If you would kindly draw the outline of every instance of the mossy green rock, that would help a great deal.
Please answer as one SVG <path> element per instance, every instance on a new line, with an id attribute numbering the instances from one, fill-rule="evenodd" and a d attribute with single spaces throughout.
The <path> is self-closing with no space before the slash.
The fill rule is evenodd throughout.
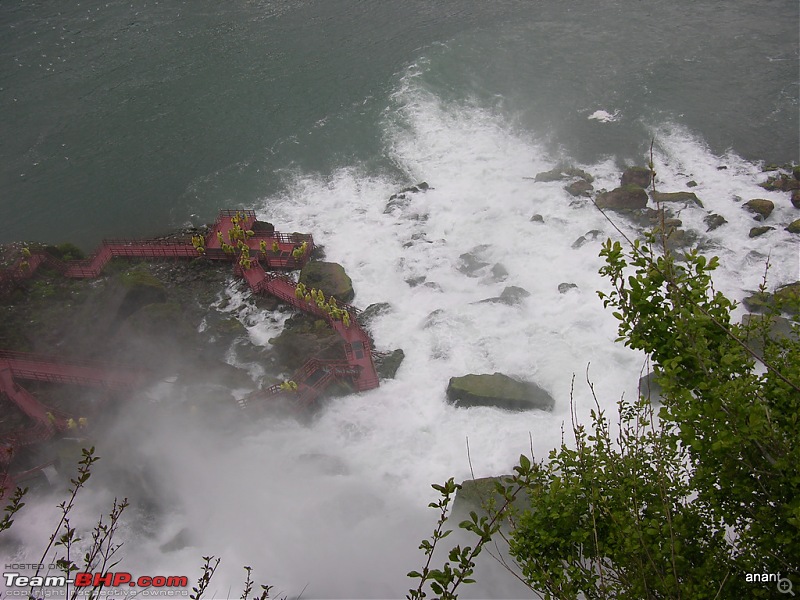
<path id="1" fill-rule="evenodd" d="M 755 219 L 760 221 L 766 219 L 771 214 L 774 209 L 774 204 L 772 201 L 765 199 L 752 199 L 744 204 L 744 207 L 752 213 L 753 213 Z"/>
<path id="2" fill-rule="evenodd" d="M 794 221 L 787 227 L 786 226 L 786 231 L 790 232 L 791 233 L 800 233 L 800 219 L 798 219 Z"/>
<path id="3" fill-rule="evenodd" d="M 640 185 L 629 184 L 608 192 L 604 192 L 598 195 L 596 202 L 598 208 L 614 210 L 621 210 L 640 209 L 646 207 L 648 200 L 647 192 Z"/>
<path id="4" fill-rule="evenodd" d="M 654 201 L 659 203 L 668 202 L 690 202 L 695 204 L 698 206 L 703 207 L 702 203 L 695 193 L 683 191 L 675 192 L 657 192 L 655 191 L 651 194 Z"/>
<path id="5" fill-rule="evenodd" d="M 635 167 L 630 167 L 623 172 L 621 179 L 621 183 L 622 187 L 633 184 L 643 188 L 646 188 L 650 186 L 652 179 L 652 173 L 649 168 L 640 166 L 633 166 Z"/>
<path id="6" fill-rule="evenodd" d="M 510 478 L 510 474 L 496 477 L 488 477 L 466 480 L 461 483 L 461 489 L 457 490 L 452 509 L 454 516 L 466 518 L 472 510 L 480 515 L 491 514 L 505 504 L 505 500 L 496 489 L 496 484 L 508 485 L 504 480 Z M 519 494 L 512 505 L 515 509 L 522 511 L 530 508 L 530 502 L 526 494 Z"/>
<path id="7" fill-rule="evenodd" d="M 751 238 L 758 237 L 770 231 L 775 229 L 774 227 L 766 226 L 762 226 L 758 227 L 750 228 L 749 237 Z"/>
<path id="8" fill-rule="evenodd" d="M 332 296 L 341 302 L 351 302 L 355 295 L 351 280 L 342 266 L 336 263 L 313 261 L 306 264 L 301 271 L 300 280 L 308 289 L 316 288 L 322 290 L 326 298 Z"/>
<path id="9" fill-rule="evenodd" d="M 447 390 L 447 397 L 449 402 L 459 407 L 489 406 L 511 410 L 552 410 L 555 401 L 550 394 L 534 383 L 519 381 L 500 373 L 493 374 L 471 374 L 460 377 L 451 377 Z"/>
<path id="10" fill-rule="evenodd" d="M 800 313 L 800 281 L 785 285 L 777 289 L 774 294 L 763 292 L 757 292 L 743 300 L 745 307 L 752 312 L 759 312 L 776 307 L 780 310 L 796 315 Z"/>

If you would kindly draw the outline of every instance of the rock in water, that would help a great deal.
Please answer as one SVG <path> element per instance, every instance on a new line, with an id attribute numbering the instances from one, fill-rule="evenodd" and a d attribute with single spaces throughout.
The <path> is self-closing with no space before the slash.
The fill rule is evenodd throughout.
<path id="1" fill-rule="evenodd" d="M 405 356 L 403 349 L 397 349 L 386 355 L 376 357 L 375 362 L 377 373 L 381 379 L 393 379 Z"/>
<path id="2" fill-rule="evenodd" d="M 352 282 L 342 266 L 336 263 L 312 261 L 306 264 L 301 271 L 300 280 L 308 289 L 316 288 L 322 290 L 326 298 L 332 296 L 341 302 L 350 302 L 355 297 Z"/>
<path id="3" fill-rule="evenodd" d="M 774 209 L 774 204 L 772 201 L 764 199 L 753 199 L 744 204 L 744 207 L 748 209 L 754 215 L 754 219 L 761 221 L 767 218 L 771 214 Z"/>
<path id="4" fill-rule="evenodd" d="M 657 192 L 652 192 L 652 197 L 654 201 L 659 203 L 668 202 L 680 202 L 693 203 L 698 206 L 703 207 L 702 203 L 695 193 L 683 191 L 675 192 Z"/>
<path id="5" fill-rule="evenodd" d="M 534 383 L 519 381 L 500 373 L 492 374 L 471 374 L 460 377 L 451 377 L 447 390 L 447 397 L 449 402 L 459 407 L 488 406 L 511 410 L 552 410 L 555 401 L 550 394 Z"/>
<path id="6" fill-rule="evenodd" d="M 646 167 L 640 167 L 637 166 L 626 169 L 623 173 L 621 179 L 621 186 L 626 186 L 632 184 L 644 188 L 646 188 L 650 186 L 652 178 L 652 173 L 650 169 Z"/>
<path id="7" fill-rule="evenodd" d="M 638 209 L 644 208 L 647 204 L 648 198 L 647 192 L 640 186 L 634 184 L 630 184 L 613 190 L 609 192 L 604 192 L 598 195 L 596 203 L 599 208 L 615 210 Z"/>

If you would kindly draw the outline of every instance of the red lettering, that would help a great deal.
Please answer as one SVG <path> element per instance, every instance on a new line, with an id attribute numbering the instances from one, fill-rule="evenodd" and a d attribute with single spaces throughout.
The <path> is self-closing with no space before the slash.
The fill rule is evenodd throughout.
<path id="1" fill-rule="evenodd" d="M 132 580 L 130 573 L 126 572 L 119 572 L 114 575 L 113 584 L 114 587 L 124 584 L 130 583 Z"/>
<path id="2" fill-rule="evenodd" d="M 110 586 L 113 581 L 113 574 L 114 573 L 110 572 L 103 575 L 100 573 L 96 573 L 94 576 L 93 587 L 100 587 L 101 585 Z"/>
<path id="3" fill-rule="evenodd" d="M 75 587 L 86 587 L 91 585 L 93 577 L 91 573 L 83 572 L 75 573 L 74 582 Z"/>

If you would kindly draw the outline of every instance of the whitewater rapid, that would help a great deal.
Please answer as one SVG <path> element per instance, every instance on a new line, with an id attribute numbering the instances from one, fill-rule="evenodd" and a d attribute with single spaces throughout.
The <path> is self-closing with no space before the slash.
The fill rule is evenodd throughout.
<path id="1" fill-rule="evenodd" d="M 383 598 L 403 596 L 410 584 L 404 573 L 424 563 L 417 544 L 433 530 L 436 514 L 425 506 L 436 497 L 430 483 L 509 473 L 520 454 L 532 451 L 539 460 L 560 443 L 566 426 L 568 443 L 571 388 L 578 418 L 586 422 L 595 402 L 586 381 L 587 370 L 602 408 L 613 412 L 618 399 L 635 395 L 646 357 L 615 342 L 617 323 L 596 295 L 609 286 L 599 275 L 601 241 L 621 237 L 590 201 L 571 197 L 562 182 L 536 183 L 530 178 L 570 159 L 549 154 L 532 133 L 518 130 L 504 117 L 472 103 L 448 104 L 407 77 L 396 91 L 383 119 L 385 150 L 404 177 L 369 173 L 359 164 L 327 174 L 286 171 L 286 192 L 258 200 L 257 215 L 283 231 L 311 232 L 330 260 L 342 264 L 354 282 L 356 307 L 389 301 L 393 309 L 371 323 L 378 351 L 402 348 L 406 357 L 395 378 L 373 391 L 329 400 L 309 425 L 289 420 L 263 420 L 233 434 L 207 425 L 180 432 L 170 424 L 149 424 L 135 441 L 144 467 L 155 471 L 174 511 L 157 526 L 129 526 L 126 568 L 197 577 L 201 555 L 222 555 L 224 562 L 213 587 L 218 597 L 236 594 L 242 565 L 253 566 L 256 579 L 274 584 L 276 591 L 305 598 Z M 659 190 L 682 191 L 692 179 L 705 208 L 681 207 L 679 216 L 686 228 L 699 231 L 703 245 L 722 260 L 715 278 L 716 288 L 739 301 L 762 281 L 766 255 L 771 256 L 770 287 L 798 280 L 798 244 L 780 227 L 759 239 L 747 237 L 754 220 L 740 205 L 751 198 L 771 198 L 777 206 L 770 222 L 792 221 L 793 209 L 785 193 L 767 192 L 756 185 L 767 178 L 760 166 L 731 154 L 712 155 L 699 136 L 674 124 L 652 124 Z M 553 413 L 454 408 L 444 401 L 449 377 L 495 371 L 536 382 L 556 398 Z M 227 310 L 243 319 L 253 342 L 264 345 L 280 331 L 285 316 L 262 313 L 248 303 L 247 292 L 234 283 L 226 290 Z M 597 164 L 573 164 L 595 176 L 594 189 L 617 187 L 621 167 L 611 155 Z M 502 576 L 491 574 L 466 597 L 514 597 L 521 591 Z M 479 303 L 513 284 L 531 292 L 518 306 Z M 386 211 L 388 198 L 402 187 L 425 180 L 432 189 L 409 195 L 408 202 Z M 459 271 L 460 256 L 471 251 L 488 264 L 473 278 Z M 185 527 L 191 531 L 187 547 L 167 552 L 160 547 Z M 722 215 L 729 223 L 709 234 L 702 220 L 708 211 Z M 52 510 L 41 507 L 28 533 L 41 535 Z M 110 500 L 111 491 L 95 491 L 90 509 Z M 611 214 L 619 228 L 631 237 L 638 235 L 628 222 Z M 575 241 L 595 229 L 602 233 L 576 248 Z M 498 262 L 508 274 L 499 282 L 490 270 Z M 578 286 L 560 294 L 561 282 Z M 615 128 L 613 119 L 596 125 Z"/>

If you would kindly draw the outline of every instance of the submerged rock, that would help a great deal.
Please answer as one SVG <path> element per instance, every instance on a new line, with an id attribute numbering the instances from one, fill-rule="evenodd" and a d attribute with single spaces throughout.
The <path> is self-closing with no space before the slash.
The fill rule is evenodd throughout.
<path id="1" fill-rule="evenodd" d="M 707 232 L 712 231 L 727 223 L 727 220 L 723 216 L 716 214 L 709 214 L 704 218 L 704 222 L 707 226 Z"/>
<path id="2" fill-rule="evenodd" d="M 519 381 L 500 373 L 493 374 L 471 374 L 460 377 L 451 377 L 447 390 L 447 398 L 450 403 L 460 407 L 483 406 L 495 407 L 510 410 L 552 410 L 555 401 L 550 394 L 534 383 L 530 382 Z"/>
<path id="3" fill-rule="evenodd" d="M 640 209 L 646 207 L 648 200 L 647 192 L 640 186 L 633 184 L 629 184 L 608 192 L 604 192 L 598 195 L 596 202 L 597 206 L 602 209 L 619 210 Z"/>
<path id="4" fill-rule="evenodd" d="M 564 294 L 566 293 L 571 289 L 577 289 L 578 287 L 577 285 L 573 283 L 563 282 L 558 285 L 558 290 L 560 294 Z"/>
<path id="5" fill-rule="evenodd" d="M 458 271 L 470 277 L 478 277 L 480 270 L 490 265 L 480 256 L 490 247 L 486 245 L 479 245 L 468 252 L 464 253 L 459 256 L 459 263 L 457 267 Z"/>
<path id="6" fill-rule="evenodd" d="M 500 263 L 496 263 L 491 270 L 492 279 L 497 282 L 501 282 L 507 279 L 509 274 L 505 266 Z"/>

